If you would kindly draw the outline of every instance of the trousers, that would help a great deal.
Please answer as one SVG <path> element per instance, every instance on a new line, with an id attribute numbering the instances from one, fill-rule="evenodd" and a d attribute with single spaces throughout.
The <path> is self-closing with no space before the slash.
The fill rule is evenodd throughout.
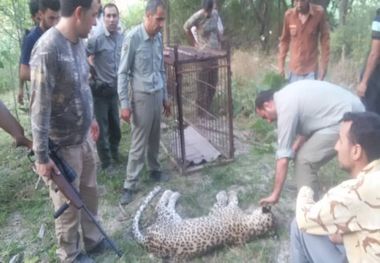
<path id="1" fill-rule="evenodd" d="M 163 106 L 163 95 L 162 90 L 153 93 L 133 92 L 132 97 L 132 103 L 131 142 L 126 173 L 126 178 L 124 184 L 124 189 L 135 190 L 136 184 L 138 180 L 138 177 L 144 166 L 144 160 L 146 159 L 147 166 L 149 171 L 160 171 L 160 166 L 158 158 L 159 150 L 161 114 Z"/>
<path id="2" fill-rule="evenodd" d="M 90 250 L 95 247 L 98 243 L 102 241 L 103 237 L 100 232 L 85 213 L 70 205 L 62 215 L 55 220 L 55 232 L 58 242 L 57 255 L 61 262 L 66 263 L 71 263 L 81 251 L 80 244 L 80 231 L 82 234 L 85 250 Z M 77 175 L 76 179 L 73 183 L 74 187 L 78 190 L 84 203 L 94 216 L 97 216 L 98 203 L 96 173 L 96 162 L 94 144 L 89 135 L 83 144 L 59 148 L 58 155 L 62 158 L 73 168 Z M 56 211 L 60 207 L 68 201 L 61 192 L 56 190 L 54 182 L 50 179 L 49 188 L 49 193 Z"/>

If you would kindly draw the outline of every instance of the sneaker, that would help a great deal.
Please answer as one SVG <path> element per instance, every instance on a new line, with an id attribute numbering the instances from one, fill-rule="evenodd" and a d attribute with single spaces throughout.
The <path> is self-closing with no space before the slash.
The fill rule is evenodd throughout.
<path id="1" fill-rule="evenodd" d="M 160 171 L 151 171 L 150 173 L 150 177 L 153 181 L 158 182 L 165 182 L 169 181 L 169 178 L 167 174 L 164 174 Z"/>
<path id="2" fill-rule="evenodd" d="M 73 263 L 95 263 L 95 261 L 91 258 L 85 254 L 84 253 L 80 253 L 74 260 Z"/>
<path id="3" fill-rule="evenodd" d="M 108 250 L 111 250 L 112 248 L 108 241 L 106 239 L 102 239 L 96 246 L 88 251 L 87 252 L 88 254 L 97 255 L 95 254 L 100 254 Z"/>
<path id="4" fill-rule="evenodd" d="M 132 191 L 128 189 L 124 189 L 123 192 L 122 196 L 120 200 L 120 204 L 122 205 L 126 205 L 130 203 L 132 200 Z"/>

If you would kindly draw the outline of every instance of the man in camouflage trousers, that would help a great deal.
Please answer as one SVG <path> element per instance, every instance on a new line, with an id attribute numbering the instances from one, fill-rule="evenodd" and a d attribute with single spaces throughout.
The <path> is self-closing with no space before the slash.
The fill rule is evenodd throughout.
<path id="1" fill-rule="evenodd" d="M 52 140 L 58 147 L 57 154 L 73 168 L 77 176 L 72 184 L 79 192 L 84 203 L 95 217 L 97 213 L 98 205 L 94 142 L 97 138 L 99 133 L 98 126 L 93 117 L 92 97 L 88 82 L 89 69 L 86 58 L 85 47 L 81 39 L 86 37 L 95 21 L 98 5 L 96 0 L 61 0 L 61 19 L 57 25 L 46 32 L 35 46 L 30 63 L 31 69 L 31 81 L 32 91 L 31 116 L 33 139 L 33 148 L 36 158 L 36 170 L 39 175 L 49 179 L 53 173 L 60 176 L 60 172 L 54 162 L 48 156 L 48 139 Z M 82 236 L 85 250 L 89 253 L 102 252 L 109 245 L 103 238 L 101 233 L 87 215 L 73 206 L 69 206 L 60 217 L 55 220 L 55 231 L 58 242 L 57 255 L 60 261 L 65 263 L 78 262 L 95 262 L 82 252 L 80 246 L 80 236 Z M 51 197 L 56 210 L 66 203 L 66 199 L 60 191 L 55 191 L 56 185 L 48 179 Z"/>

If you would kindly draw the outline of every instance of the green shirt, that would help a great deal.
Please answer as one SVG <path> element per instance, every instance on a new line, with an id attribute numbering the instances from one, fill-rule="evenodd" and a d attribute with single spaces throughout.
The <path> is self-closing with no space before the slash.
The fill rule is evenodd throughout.
<path id="1" fill-rule="evenodd" d="M 166 80 L 163 56 L 163 46 L 161 33 L 156 34 L 154 37 L 149 37 L 142 23 L 131 30 L 126 36 L 123 43 L 118 75 L 118 89 L 119 97 L 122 109 L 130 108 L 130 103 L 128 95 L 129 89 L 129 85 L 131 85 L 134 92 L 154 93 L 162 89 L 164 101 L 167 100 Z"/>
<path id="2" fill-rule="evenodd" d="M 87 46 L 87 55 L 94 55 L 94 65 L 97 76 L 101 81 L 106 83 L 112 87 L 116 88 L 117 84 L 117 73 L 120 60 L 121 49 L 123 40 L 123 35 L 117 31 L 112 33 L 108 32 L 104 25 L 93 36 L 88 39 Z"/>
<path id="3" fill-rule="evenodd" d="M 294 154 L 292 147 L 294 141 L 297 135 L 302 135 L 308 137 L 317 132 L 323 134 L 339 134 L 339 124 L 345 112 L 359 112 L 364 111 L 364 107 L 359 98 L 347 90 L 338 86 L 325 81 L 309 80 L 302 80 L 289 84 L 274 94 L 274 102 L 276 106 L 277 114 L 277 124 L 278 146 L 276 154 L 277 159 L 286 158 L 293 158 Z"/>
<path id="4" fill-rule="evenodd" d="M 200 49 L 208 48 L 215 49 L 220 49 L 220 43 L 218 35 L 219 31 L 218 30 L 218 21 L 219 17 L 217 11 L 215 10 L 212 11 L 209 17 L 206 16 L 204 10 L 202 9 L 192 15 L 185 23 L 183 27 L 185 31 L 189 31 L 194 25 L 197 30 L 197 39 Z"/>

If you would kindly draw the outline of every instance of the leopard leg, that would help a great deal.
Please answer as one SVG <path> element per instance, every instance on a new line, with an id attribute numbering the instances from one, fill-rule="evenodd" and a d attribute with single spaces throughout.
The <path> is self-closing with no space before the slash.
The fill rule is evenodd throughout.
<path id="1" fill-rule="evenodd" d="M 228 205 L 231 206 L 236 206 L 238 205 L 238 201 L 237 192 L 235 191 L 229 191 L 228 194 Z"/>
<path id="2" fill-rule="evenodd" d="M 156 212 L 158 212 L 164 209 L 165 209 L 170 197 L 173 192 L 170 190 L 166 190 L 162 195 L 158 202 L 156 206 Z"/>
<path id="3" fill-rule="evenodd" d="M 175 209 L 176 203 L 180 195 L 178 192 L 175 192 L 171 194 L 168 204 L 166 208 L 167 212 L 171 217 L 171 222 L 175 223 L 179 223 L 182 219 L 177 213 Z"/>
<path id="4" fill-rule="evenodd" d="M 171 210 L 175 210 L 175 206 L 177 201 L 180 196 L 181 195 L 177 192 L 173 192 L 175 193 L 172 193 L 169 199 L 168 204 L 168 208 Z"/>
<path id="5" fill-rule="evenodd" d="M 215 215 L 219 213 L 220 209 L 226 207 L 228 203 L 228 197 L 226 191 L 220 191 L 216 196 L 216 202 L 211 209 L 209 215 Z"/>

